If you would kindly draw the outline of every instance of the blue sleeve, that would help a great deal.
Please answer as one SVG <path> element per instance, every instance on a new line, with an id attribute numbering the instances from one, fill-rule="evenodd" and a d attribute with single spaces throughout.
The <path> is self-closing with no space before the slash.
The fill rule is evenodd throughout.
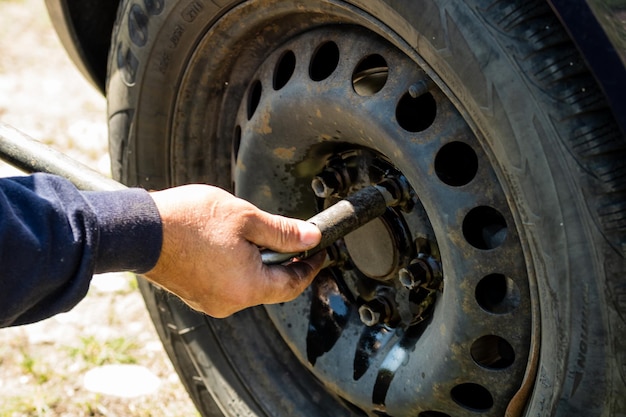
<path id="1" fill-rule="evenodd" d="M 92 274 L 102 272 L 121 271 L 146 272 L 155 265 L 160 253 L 162 241 L 162 226 L 158 211 L 152 199 L 145 190 L 136 189 L 108 192 L 80 192 L 69 182 L 59 177 L 43 174 L 35 174 L 30 176 L 7 178 L 0 178 L 0 327 L 30 323 L 69 310 L 86 295 Z"/>

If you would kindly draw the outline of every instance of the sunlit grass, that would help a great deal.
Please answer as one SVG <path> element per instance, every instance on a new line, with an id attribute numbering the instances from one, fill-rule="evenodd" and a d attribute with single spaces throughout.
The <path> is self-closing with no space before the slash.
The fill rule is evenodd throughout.
<path id="1" fill-rule="evenodd" d="M 4 399 L 0 404 L 0 416 L 23 417 L 47 417 L 56 416 L 57 414 L 55 410 L 57 406 L 61 402 L 61 398 L 51 398 L 44 395 L 36 395 L 32 396 L 17 396 Z"/>
<path id="2" fill-rule="evenodd" d="M 137 364 L 140 346 L 134 341 L 126 338 L 120 337 L 102 341 L 93 336 L 81 337 L 81 345 L 66 348 L 70 357 L 74 359 L 80 358 L 86 367 L 100 366 L 107 364 Z"/>
<path id="3" fill-rule="evenodd" d="M 49 364 L 32 356 L 27 352 L 23 352 L 22 362 L 21 360 L 20 366 L 24 374 L 32 377 L 36 383 L 40 385 L 45 383 L 49 381 L 53 375 L 53 371 Z"/>

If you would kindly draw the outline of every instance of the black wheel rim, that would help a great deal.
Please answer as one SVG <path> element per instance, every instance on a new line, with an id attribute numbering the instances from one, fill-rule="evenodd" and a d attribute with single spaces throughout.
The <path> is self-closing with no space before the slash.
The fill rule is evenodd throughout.
<path id="1" fill-rule="evenodd" d="M 503 188 L 477 138 L 447 97 L 414 62 L 380 37 L 357 26 L 339 26 L 307 31 L 270 52 L 249 82 L 238 112 L 233 145 L 233 177 L 237 194 L 272 212 L 306 219 L 334 200 L 390 175 L 407 180 L 412 198 L 401 209 L 389 209 L 383 219 L 337 246 L 347 261 L 322 273 L 310 289 L 293 303 L 266 307 L 273 323 L 297 357 L 331 391 L 366 413 L 400 416 L 503 415 L 512 396 L 521 384 L 528 358 L 531 319 L 528 280 L 520 240 Z M 311 187 L 312 179 L 328 176 L 329 171 L 349 183 L 334 187 L 327 197 L 317 197 Z M 427 284 L 410 289 L 406 273 L 414 264 L 424 265 L 432 278 Z M 385 316 L 364 324 L 362 305 Z M 369 259 L 382 251 L 379 261 Z M 382 299 L 385 307 L 374 306 Z"/>
<path id="2" fill-rule="evenodd" d="M 170 173 L 172 183 L 205 181 L 228 188 L 268 211 L 307 219 L 334 199 L 389 174 L 407 182 L 412 198 L 401 208 L 388 211 L 377 227 L 369 228 L 357 241 L 376 240 L 374 252 L 386 243 L 385 267 L 377 271 L 364 249 L 350 249 L 351 243 L 340 242 L 338 252 L 348 258 L 342 265 L 326 270 L 302 296 L 292 303 L 265 308 L 273 329 L 263 328 L 263 338 L 280 337 L 299 361 L 331 394 L 318 403 L 332 416 L 337 396 L 357 414 L 430 417 L 491 415 L 500 417 L 523 381 L 531 342 L 531 306 L 528 271 L 512 208 L 498 176 L 497 161 L 492 160 L 455 106 L 445 85 L 436 86 L 418 55 L 371 15 L 344 2 L 243 2 L 206 27 L 189 57 L 178 86 L 171 124 Z M 355 184 L 321 199 L 310 186 L 315 177 L 330 178 L 328 170 L 342 174 L 343 167 L 368 166 L 356 177 Z M 404 286 L 412 280 L 400 271 L 413 263 L 429 271 L 427 294 L 417 296 Z M 231 351 L 246 338 L 220 341 L 222 350 L 245 362 L 255 355 L 242 347 L 242 355 Z M 262 360 L 289 373 L 298 373 L 289 357 Z M 214 334 L 230 331 L 229 320 L 209 323 Z M 241 381 L 253 395 L 263 396 L 266 389 L 251 381 Z M 392 309 L 385 322 L 376 324 L 374 315 Z M 384 291 L 382 306 L 374 307 L 378 287 Z M 358 311 L 365 304 L 370 304 L 369 316 Z M 307 395 L 292 381 L 298 396 Z M 319 394 L 312 394 L 311 402 L 317 404 Z M 290 389 L 281 381 L 279 390 Z"/>

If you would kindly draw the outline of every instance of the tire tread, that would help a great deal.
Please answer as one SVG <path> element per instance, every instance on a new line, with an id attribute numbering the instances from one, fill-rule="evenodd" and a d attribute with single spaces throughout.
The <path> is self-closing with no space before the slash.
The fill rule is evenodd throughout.
<path id="1" fill-rule="evenodd" d="M 569 38 L 565 29 L 544 0 L 522 1 L 497 0 L 489 3 L 484 9 L 483 15 L 496 30 L 514 41 L 517 49 L 515 56 L 518 64 L 529 81 L 543 95 L 542 99 L 551 102 L 553 111 L 550 115 L 554 126 L 558 130 L 563 143 L 582 171 L 588 175 L 587 186 L 583 189 L 589 208 L 597 218 L 601 233 L 609 244 L 625 258 L 626 254 L 623 248 L 626 244 L 626 141 L 614 118 L 599 86 L 587 68 L 583 58 Z"/>

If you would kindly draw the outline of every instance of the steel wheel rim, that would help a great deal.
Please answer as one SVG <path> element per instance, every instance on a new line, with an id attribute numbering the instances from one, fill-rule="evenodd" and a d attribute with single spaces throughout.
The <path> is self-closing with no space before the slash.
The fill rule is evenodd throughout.
<path id="1" fill-rule="evenodd" d="M 334 287 L 335 279 L 320 277 L 314 287 L 293 303 L 267 307 L 269 315 L 286 342 L 305 365 L 333 391 L 363 411 L 386 415 L 501 415 L 520 383 L 526 364 L 530 333 L 530 304 L 521 247 L 505 197 L 484 152 L 450 102 L 415 64 L 381 39 L 361 29 L 343 27 L 307 32 L 281 47 L 266 59 L 250 84 L 238 117 L 234 171 L 236 193 L 270 211 L 306 218 L 319 203 L 307 185 L 328 159 L 328 154 L 348 153 L 357 148 L 383 155 L 408 178 L 428 214 L 428 228 L 432 227 L 443 267 L 444 287 L 425 322 L 411 326 L 364 326 L 356 314 L 359 293 Z M 343 328 L 329 351 L 311 356 L 311 330 L 315 304 L 325 306 L 332 324 L 322 336 L 334 338 L 332 326 Z M 479 236 L 490 228 L 503 226 L 507 235 L 502 242 L 495 232 L 489 240 Z M 367 369 L 355 369 L 363 352 L 369 352 Z M 477 167 L 460 167 L 455 165 L 475 157 Z M 424 161 L 422 167 L 411 166 L 413 161 Z M 370 86 L 358 86 L 370 77 Z M 287 119 L 275 120 L 275 115 L 287 115 Z"/>
<path id="2" fill-rule="evenodd" d="M 203 79 L 203 61 L 210 53 L 200 41 L 195 57 L 191 57 L 182 86 L 172 127 L 175 136 L 193 138 L 183 147 L 172 148 L 174 182 L 202 179 L 203 152 L 200 132 L 211 130 L 211 124 L 218 126 L 216 147 L 220 155 L 232 155 L 231 173 L 237 193 L 270 211 L 307 219 L 320 207 L 310 187 L 311 177 L 323 169 L 326 147 L 340 153 L 357 148 L 380 155 L 404 175 L 419 197 L 433 230 L 444 273 L 444 290 L 437 297 L 428 326 L 411 348 L 396 349 L 399 356 L 389 355 L 394 346 L 402 346 L 403 335 L 395 330 L 366 373 L 355 380 L 353 365 L 354 348 L 364 325 L 351 317 L 345 328 L 356 330 L 354 338 L 343 337 L 312 366 L 307 356 L 306 333 L 311 305 L 311 289 L 295 302 L 266 309 L 277 329 L 296 356 L 330 391 L 366 414 L 435 416 L 460 415 L 500 415 L 521 383 L 530 344 L 530 300 L 526 271 L 519 238 L 507 200 L 492 166 L 477 140 L 445 94 L 432 85 L 416 63 L 376 35 L 356 25 L 313 29 L 325 23 L 366 21 L 326 1 L 328 10 L 321 15 L 316 5 L 310 8 L 316 19 L 297 33 L 286 28 L 270 42 L 260 43 L 247 51 L 253 59 L 240 61 L 241 56 L 229 56 L 216 60 L 230 75 L 215 77 L 224 110 L 217 118 L 209 112 L 202 131 L 192 123 L 192 115 L 207 108 L 188 103 L 203 103 L 207 90 L 198 89 L 194 81 Z M 425 81 L 436 104 L 436 117 L 429 123 L 414 122 L 398 109 L 404 98 L 420 94 L 419 80 Z M 359 72 L 355 71 L 365 57 L 380 54 L 389 66 L 383 88 L 369 95 L 356 91 L 355 82 L 362 77 L 382 77 L 376 66 Z M 513 348 L 514 362 L 506 367 L 493 367 L 480 353 L 481 347 L 493 348 L 502 340 Z M 321 65 L 316 76 L 309 68 L 317 51 L 326 43 L 334 43 L 339 51 L 337 63 L 329 72 Z M 455 162 L 455 143 L 466 144 L 476 156 L 478 168 L 474 176 L 455 170 Z M 492 248 L 477 236 L 490 225 L 494 215 L 506 225 L 507 238 L 501 246 Z M 386 389 L 374 391 L 383 359 L 403 356 L 409 361 L 387 376 Z M 347 119 L 332 114 L 311 112 L 307 122 L 284 122 L 323 104 L 352 111 Z M 289 49 L 294 53 L 296 64 L 293 73 L 277 84 L 276 75 L 278 64 Z M 261 27 L 270 17 L 244 13 L 254 9 L 254 2 L 248 2 L 231 17 L 248 16 L 244 27 Z M 285 24 L 293 14 L 301 26 L 309 6 L 302 4 L 292 10 L 287 5 L 277 13 Z M 251 39 L 252 28 L 246 34 L 233 33 L 231 44 Z M 291 317 L 303 318 L 300 334 L 295 334 Z M 444 364 L 453 362 L 462 372 L 453 372 Z M 451 320 L 464 314 L 470 310 L 472 319 Z M 225 177 L 209 180 L 226 186 Z M 271 146 L 254 150 L 250 149 L 270 142 Z M 413 161 L 427 161 L 421 166 Z M 228 14 L 217 25 L 228 20 Z"/>

